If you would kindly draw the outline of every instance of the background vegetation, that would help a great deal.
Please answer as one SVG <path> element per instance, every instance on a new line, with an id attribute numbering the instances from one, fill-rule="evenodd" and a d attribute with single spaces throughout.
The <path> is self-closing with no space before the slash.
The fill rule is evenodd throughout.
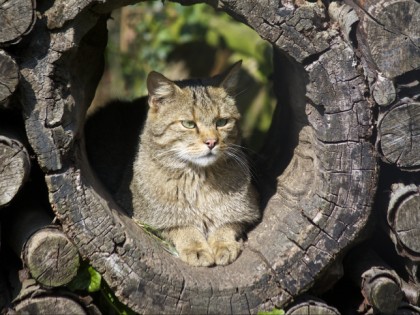
<path id="1" fill-rule="evenodd" d="M 160 72 L 173 80 L 195 77 L 214 75 L 222 71 L 231 64 L 239 60 L 243 60 L 243 71 L 238 92 L 238 104 L 243 115 L 243 131 L 251 146 L 256 150 L 261 142 L 261 137 L 269 126 L 275 104 L 271 92 L 270 72 L 272 67 L 271 60 L 271 46 L 260 38 L 253 30 L 234 20 L 224 12 L 217 12 L 210 6 L 203 4 L 186 6 L 165 2 L 148 1 L 131 6 L 127 6 L 114 12 L 109 22 L 109 41 L 106 53 L 106 69 L 93 104 L 92 109 L 102 105 L 112 98 L 133 99 L 147 94 L 145 82 L 148 73 L 153 70 Z"/>

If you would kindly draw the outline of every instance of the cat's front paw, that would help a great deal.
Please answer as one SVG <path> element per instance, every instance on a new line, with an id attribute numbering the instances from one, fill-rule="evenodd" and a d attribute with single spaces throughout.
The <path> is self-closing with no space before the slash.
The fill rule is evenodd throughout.
<path id="1" fill-rule="evenodd" d="M 227 265 L 231 263 L 236 260 L 239 255 L 241 251 L 241 242 L 235 241 L 216 240 L 210 243 L 211 248 L 212 248 L 216 265 Z"/>
<path id="2" fill-rule="evenodd" d="M 182 260 L 193 266 L 209 266 L 214 265 L 215 261 L 211 250 L 208 245 L 208 244 L 200 242 L 192 242 L 190 245 L 178 250 L 181 260 Z"/>

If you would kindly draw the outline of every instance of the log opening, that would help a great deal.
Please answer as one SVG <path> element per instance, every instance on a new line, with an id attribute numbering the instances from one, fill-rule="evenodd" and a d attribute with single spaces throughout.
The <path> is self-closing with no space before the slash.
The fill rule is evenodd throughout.
<path id="1" fill-rule="evenodd" d="M 268 7 L 258 1 L 249 6 L 247 2 L 225 2 L 222 9 L 252 28 L 275 47 L 274 68 L 275 89 L 281 106 L 277 107 L 259 165 L 262 176 L 261 190 L 268 191 L 263 221 L 250 233 L 244 252 L 231 266 L 210 268 L 192 268 L 167 253 L 139 229 L 115 204 L 111 196 L 93 174 L 88 162 L 83 137 L 84 118 L 103 68 L 102 56 L 106 40 L 106 18 L 112 7 L 123 4 L 110 1 L 90 7 L 78 6 L 79 11 L 63 11 L 64 7 L 73 7 L 64 1 L 56 1 L 35 25 L 36 35 L 29 41 L 30 55 L 22 57 L 20 64 L 21 75 L 19 95 L 25 110 L 27 135 L 46 178 L 51 204 L 67 235 L 86 259 L 99 271 L 120 300 L 137 312 L 196 313 L 243 313 L 283 306 L 308 289 L 350 244 L 359 237 L 369 216 L 377 178 L 377 171 L 371 137 L 372 118 L 371 105 L 364 96 L 366 86 L 359 60 L 348 43 L 344 41 L 334 29 L 326 7 L 320 2 L 306 2 L 301 5 L 291 6 L 272 1 Z M 179 1 L 184 4 L 191 4 L 198 1 Z M 284 139 L 285 147 L 278 144 Z"/>

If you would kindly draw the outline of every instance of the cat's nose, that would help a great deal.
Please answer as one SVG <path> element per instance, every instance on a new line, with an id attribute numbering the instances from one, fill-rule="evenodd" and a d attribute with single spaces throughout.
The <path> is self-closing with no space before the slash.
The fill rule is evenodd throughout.
<path id="1" fill-rule="evenodd" d="M 205 143 L 210 150 L 211 150 L 215 147 L 217 143 L 217 139 L 207 139 L 205 142 Z"/>

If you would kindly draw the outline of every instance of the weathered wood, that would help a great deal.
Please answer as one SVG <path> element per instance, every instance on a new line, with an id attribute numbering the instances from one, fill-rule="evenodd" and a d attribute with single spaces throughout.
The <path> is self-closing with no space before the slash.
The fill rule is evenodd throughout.
<path id="1" fill-rule="evenodd" d="M 395 315 L 416 315 L 420 314 L 420 307 L 417 307 L 417 306 L 405 303 L 403 303 L 398 309 L 395 313 Z"/>
<path id="2" fill-rule="evenodd" d="M 340 312 L 335 308 L 327 304 L 323 301 L 319 299 L 315 299 L 308 297 L 298 302 L 286 311 L 285 315 L 317 315 L 321 314 L 326 315 L 340 315 Z"/>
<path id="3" fill-rule="evenodd" d="M 10 97 L 17 87 L 19 75 L 19 70 L 17 65 L 13 58 L 3 50 L 0 49 L 0 107 L 7 107 L 6 100 Z"/>
<path id="4" fill-rule="evenodd" d="M 70 314 L 93 315 L 101 315 L 101 313 L 97 307 L 93 304 L 90 298 L 83 298 L 64 290 L 58 290 L 52 291 L 43 289 L 36 284 L 33 280 L 24 280 L 18 296 L 14 300 L 12 306 L 5 314 L 56 314 Z"/>
<path id="5" fill-rule="evenodd" d="M 75 314 L 86 315 L 87 313 L 80 304 L 68 298 L 64 297 L 57 297 L 51 296 L 49 297 L 40 297 L 32 298 L 23 301 L 17 304 L 14 309 L 17 313 L 38 314 Z"/>
<path id="6" fill-rule="evenodd" d="M 51 287 L 56 287 L 63 286 L 67 284 L 76 277 L 79 266 L 79 257 L 77 249 L 69 240 L 64 233 L 54 226 L 50 226 L 39 230 L 28 239 L 23 250 L 22 257 L 33 278 L 38 282 L 44 286 Z"/>
<path id="7" fill-rule="evenodd" d="M 420 48 L 418 44 L 420 31 L 420 4 L 415 0 L 401 0 L 397 1 L 389 0 L 345 0 L 355 8 L 360 18 L 359 30 L 364 36 L 359 38 L 367 48 L 369 54 L 379 71 L 386 77 L 391 79 L 413 70 L 418 69 L 420 65 Z"/>
<path id="8" fill-rule="evenodd" d="M 391 198 L 389 203 L 387 215 L 388 223 L 390 227 L 390 236 L 394 243 L 399 254 L 408 258 L 414 261 L 420 262 L 420 190 L 418 186 L 413 184 L 409 185 L 397 184 L 393 184 L 392 189 Z"/>
<path id="9" fill-rule="evenodd" d="M 347 42 L 351 44 L 353 40 L 352 36 L 354 32 L 354 24 L 358 22 L 359 18 L 355 12 L 352 7 L 344 3 L 338 2 L 332 2 L 328 8 L 328 12 L 331 18 L 338 23 Z"/>
<path id="10" fill-rule="evenodd" d="M 420 264 L 419 262 L 415 262 L 407 258 L 406 260 L 405 258 L 405 268 L 410 277 L 410 281 L 420 286 Z"/>
<path id="11" fill-rule="evenodd" d="M 402 289 L 407 301 L 411 304 L 416 306 L 420 306 L 420 287 L 418 284 L 414 284 L 410 283 L 402 282 Z"/>
<path id="12" fill-rule="evenodd" d="M 410 171 L 411 170 L 415 171 L 420 169 L 420 103 L 410 103 L 398 106 L 387 112 L 380 120 L 378 124 L 378 137 L 379 149 L 383 157 L 384 161 L 395 164 L 402 169 Z"/>
<path id="13" fill-rule="evenodd" d="M 372 306 L 374 310 L 384 314 L 394 314 L 398 308 L 403 298 L 402 281 L 396 272 L 389 267 L 374 251 L 364 246 L 360 246 L 352 250 L 347 256 L 345 266 L 346 270 L 346 274 L 355 284 L 361 288 L 361 292 L 365 299 L 368 305 Z"/>
<path id="14" fill-rule="evenodd" d="M 35 10 L 35 0 L 22 0 L 4 1 L 0 1 L 0 47 L 18 43 L 23 36 L 30 32 L 36 19 Z"/>
<path id="15" fill-rule="evenodd" d="M 101 274 L 122 301 L 137 312 L 196 313 L 246 313 L 285 305 L 312 286 L 326 269 L 333 264 L 339 254 L 359 238 L 370 214 L 377 178 L 377 167 L 372 143 L 372 103 L 364 96 L 368 88 L 357 56 L 336 27 L 330 27 L 327 9 L 321 2 L 303 2 L 295 6 L 276 1 L 220 1 L 217 5 L 252 28 L 275 47 L 275 91 L 279 102 L 265 148 L 262 153 L 261 184 L 266 204 L 263 222 L 250 233 L 243 253 L 235 263 L 226 267 L 206 268 L 191 268 L 167 253 L 139 229 L 137 225 L 118 208 L 93 173 L 89 165 L 82 137 L 85 113 L 91 101 L 102 70 L 102 54 L 106 41 L 106 16 L 94 12 L 108 13 L 107 9 L 120 3 L 109 0 L 91 7 L 92 1 L 68 1 L 55 1 L 28 37 L 26 51 L 19 60 L 21 75 L 19 95 L 23 108 L 28 138 L 46 178 L 51 205 L 66 233 L 81 253 Z"/>
<path id="16" fill-rule="evenodd" d="M 14 197 L 22 187 L 29 175 L 31 165 L 29 155 L 22 142 L 18 140 L 19 137 L 9 131 L 5 130 L 0 125 L 0 208 L 10 203 Z"/>
<path id="17" fill-rule="evenodd" d="M 379 75 L 376 82 L 375 82 L 373 86 L 372 95 L 376 103 L 381 106 L 387 106 L 394 102 L 396 98 L 396 90 L 392 81 L 386 78 Z"/>
<path id="18" fill-rule="evenodd" d="M 44 208 L 33 204 L 32 200 L 32 204 L 28 202 L 18 205 L 10 219 L 10 225 L 8 238 L 10 246 L 14 250 L 16 254 L 22 258 L 24 265 L 29 271 L 31 275 L 37 282 L 46 287 L 59 287 L 67 284 L 76 276 L 79 265 L 79 255 L 77 249 L 60 229 L 55 225 L 51 225 L 52 218 Z"/>

